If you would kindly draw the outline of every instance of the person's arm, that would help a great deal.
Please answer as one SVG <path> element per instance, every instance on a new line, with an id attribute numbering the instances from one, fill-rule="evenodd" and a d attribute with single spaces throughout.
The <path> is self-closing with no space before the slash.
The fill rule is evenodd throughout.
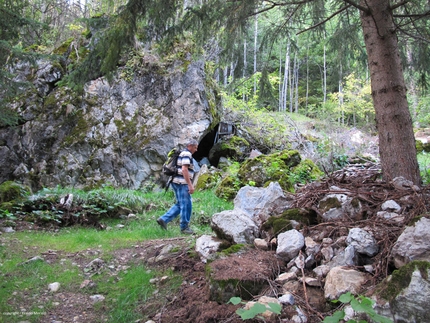
<path id="1" fill-rule="evenodd" d="M 194 193 L 194 187 L 190 179 L 188 167 L 188 165 L 183 165 L 182 168 L 182 174 L 185 180 L 188 185 L 189 193 L 192 194 Z"/>

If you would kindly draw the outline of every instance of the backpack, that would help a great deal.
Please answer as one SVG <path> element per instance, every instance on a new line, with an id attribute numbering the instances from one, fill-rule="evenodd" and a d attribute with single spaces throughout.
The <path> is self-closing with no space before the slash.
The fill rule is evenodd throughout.
<path id="1" fill-rule="evenodd" d="M 177 161 L 179 154 L 180 156 L 181 151 L 180 149 L 174 148 L 168 153 L 168 157 L 167 161 L 163 164 L 162 171 L 163 174 L 167 176 L 173 176 L 177 175 L 178 171 L 177 166 Z"/>

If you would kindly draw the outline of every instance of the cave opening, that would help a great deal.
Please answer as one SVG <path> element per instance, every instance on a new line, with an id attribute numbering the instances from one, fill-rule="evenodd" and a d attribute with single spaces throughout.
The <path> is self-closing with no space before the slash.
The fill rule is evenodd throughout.
<path id="1" fill-rule="evenodd" d="M 220 122 L 210 131 L 203 137 L 199 143 L 197 152 L 193 154 L 195 160 L 200 163 L 201 160 L 206 157 L 210 162 L 212 164 L 215 162 L 217 163 L 218 161 L 213 161 L 209 159 L 210 152 L 213 147 L 219 140 L 222 136 L 234 134 L 235 132 L 235 126 L 231 123 L 224 122 Z M 215 167 L 218 166 L 214 164 Z"/>

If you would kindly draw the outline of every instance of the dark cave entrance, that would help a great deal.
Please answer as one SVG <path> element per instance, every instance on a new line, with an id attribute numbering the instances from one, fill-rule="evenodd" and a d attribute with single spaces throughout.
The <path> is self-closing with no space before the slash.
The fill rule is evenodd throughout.
<path id="1" fill-rule="evenodd" d="M 210 152 L 213 147 L 219 140 L 223 136 L 235 134 L 236 130 L 234 124 L 225 122 L 221 122 L 215 126 L 212 130 L 205 135 L 199 143 L 197 152 L 193 154 L 194 159 L 200 164 L 200 161 L 205 157 L 209 159 Z M 212 164 L 216 167 L 215 162 L 217 163 L 218 161 L 209 160 L 211 164 Z"/>

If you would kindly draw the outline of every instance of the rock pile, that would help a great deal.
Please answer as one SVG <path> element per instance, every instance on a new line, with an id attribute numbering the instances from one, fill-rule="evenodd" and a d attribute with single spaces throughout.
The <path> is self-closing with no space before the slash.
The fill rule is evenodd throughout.
<path id="1" fill-rule="evenodd" d="M 211 289 L 222 290 L 215 285 L 236 279 L 236 288 L 226 290 L 227 295 L 220 296 L 223 300 L 239 295 L 250 300 L 258 295 L 271 298 L 271 302 L 295 308 L 289 319 L 295 322 L 306 322 L 309 315 L 317 315 L 322 319 L 321 313 L 330 310 L 329 301 L 338 299 L 342 294 L 349 292 L 355 295 L 364 295 L 376 301 L 374 308 L 376 312 L 396 322 L 430 322 L 430 315 L 426 308 L 430 293 L 430 188 L 420 188 L 399 177 L 388 183 L 379 180 L 380 169 L 371 165 L 348 168 L 333 174 L 323 181 L 300 188 L 296 194 L 286 194 L 275 181 L 265 188 L 247 186 L 241 188 L 234 201 L 234 209 L 214 214 L 212 218 L 212 228 L 216 235 L 197 238 L 196 250 L 209 269 L 215 270 L 220 261 L 228 262 L 228 256 L 219 257 L 219 250 L 227 245 L 255 246 L 256 250 L 272 253 L 278 261 L 279 269 L 268 289 L 263 283 L 260 291 L 246 296 L 241 290 L 241 281 L 236 277 L 223 277 L 221 282 L 211 276 Z M 298 293 L 304 293 L 303 302 L 307 311 L 296 305 Z M 349 308 L 349 317 L 357 319 L 359 315 Z M 264 277 L 270 276 L 266 267 Z M 264 298 L 260 303 L 267 304 L 268 300 Z M 255 273 L 256 280 L 262 279 Z M 267 316 L 274 314 L 268 311 Z"/>

